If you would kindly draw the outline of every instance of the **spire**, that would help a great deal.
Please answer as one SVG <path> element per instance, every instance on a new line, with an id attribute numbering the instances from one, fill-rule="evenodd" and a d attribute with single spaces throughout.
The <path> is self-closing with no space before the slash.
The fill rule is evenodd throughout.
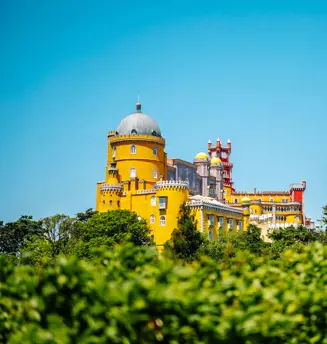
<path id="1" fill-rule="evenodd" d="M 141 107 L 140 98 L 138 94 L 138 100 L 136 104 L 136 110 L 137 112 L 141 112 Z"/>

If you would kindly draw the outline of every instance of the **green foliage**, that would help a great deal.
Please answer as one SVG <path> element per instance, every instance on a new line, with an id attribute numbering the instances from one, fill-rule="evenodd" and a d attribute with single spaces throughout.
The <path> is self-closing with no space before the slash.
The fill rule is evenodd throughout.
<path id="1" fill-rule="evenodd" d="M 77 213 L 76 215 L 76 219 L 81 222 L 87 222 L 91 217 L 97 213 L 98 213 L 97 211 L 93 211 L 93 209 L 92 208 L 88 208 L 84 213 L 82 212 Z"/>
<path id="2" fill-rule="evenodd" d="M 327 282 L 327 247 L 317 243 L 308 246 L 300 253 L 287 251 L 275 266 L 263 265 L 263 258 L 239 252 L 228 269 L 223 269 L 213 260 L 203 257 L 197 262 L 186 265 L 157 254 L 154 247 L 136 247 L 129 243 L 121 247 L 99 253 L 98 263 L 82 261 L 74 257 L 59 259 L 37 272 L 32 267 L 7 265 L 0 259 L 0 342 L 21 343 L 179 343 L 327 343 L 325 331 L 327 324 L 327 294 L 325 290 Z"/>
<path id="3" fill-rule="evenodd" d="M 34 221 L 31 216 L 21 216 L 17 221 L 13 222 L 9 222 L 5 224 L 0 220 L 0 254 L 3 254 L 16 256 L 20 254 L 21 250 L 24 246 L 26 236 L 36 233 L 40 230 L 41 225 L 41 221 Z"/>
<path id="4" fill-rule="evenodd" d="M 297 227 L 292 226 L 285 228 L 275 229 L 268 234 L 268 238 L 272 241 L 270 250 L 271 258 L 275 259 L 279 258 L 282 253 L 287 249 L 293 249 L 297 251 L 302 250 L 303 246 L 307 245 L 316 241 L 321 242 L 325 244 L 327 243 L 326 238 L 327 240 L 325 232 L 315 231 L 311 231 L 304 227 L 301 226 Z"/>
<path id="5" fill-rule="evenodd" d="M 96 249 L 102 246 L 109 248 L 114 246 L 116 243 L 131 242 L 135 245 L 140 246 L 153 244 L 152 240 L 150 237 L 150 230 L 147 225 L 145 220 L 139 220 L 136 213 L 125 210 L 115 210 L 102 213 L 95 213 L 89 218 L 87 222 L 80 224 L 78 234 L 74 233 L 78 238 L 70 252 L 77 255 L 81 258 L 92 258 Z"/>
<path id="6" fill-rule="evenodd" d="M 187 261 L 191 261 L 196 258 L 198 251 L 205 242 L 204 236 L 197 230 L 197 225 L 193 214 L 192 216 L 190 208 L 184 204 L 182 204 L 179 211 L 177 228 L 173 230 L 171 238 L 165 245 L 165 250 L 167 254 L 172 254 L 179 259 L 183 259 Z"/>

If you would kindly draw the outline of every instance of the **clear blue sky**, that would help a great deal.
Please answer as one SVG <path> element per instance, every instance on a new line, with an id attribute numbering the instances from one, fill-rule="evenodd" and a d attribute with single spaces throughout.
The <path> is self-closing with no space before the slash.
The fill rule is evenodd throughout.
<path id="1" fill-rule="evenodd" d="M 314 218 L 321 217 L 321 207 L 327 203 L 327 148 L 326 139 L 327 117 L 327 6 L 326 1 L 145 1 L 85 1 L 1 0 L 0 5 L 0 138 L 0 220 L 11 221 L 26 213 L 37 218 L 60 213 L 73 215 L 95 205 L 95 184 L 104 179 L 106 156 L 106 136 L 108 131 L 116 128 L 121 118 L 133 111 L 139 92 L 144 111 L 157 121 L 167 142 L 166 150 L 169 156 L 192 160 L 196 153 L 206 149 L 208 139 L 215 140 L 218 136 L 224 141 L 231 138 L 233 151 L 231 157 L 234 167 L 233 178 L 237 189 L 288 190 L 289 184 L 305 179 L 307 183 L 305 211 Z"/>

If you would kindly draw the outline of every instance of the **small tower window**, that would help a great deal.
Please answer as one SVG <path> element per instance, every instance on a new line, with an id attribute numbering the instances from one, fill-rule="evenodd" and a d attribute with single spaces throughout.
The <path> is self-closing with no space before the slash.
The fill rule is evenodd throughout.
<path id="1" fill-rule="evenodd" d="M 166 224 L 166 217 L 164 216 L 160 216 L 160 224 L 161 226 L 165 226 Z"/>
<path id="2" fill-rule="evenodd" d="M 112 205 L 112 200 L 110 200 L 109 202 L 110 208 Z"/>
<path id="3" fill-rule="evenodd" d="M 158 149 L 159 148 L 155 147 L 153 149 L 153 154 L 156 156 L 158 156 Z"/>
<path id="4" fill-rule="evenodd" d="M 157 197 L 153 196 L 151 198 L 151 206 L 156 206 L 156 198 Z"/>
<path id="5" fill-rule="evenodd" d="M 153 131 L 152 134 L 153 136 L 157 136 L 157 135 L 156 131 Z"/>
<path id="6" fill-rule="evenodd" d="M 130 171 L 130 176 L 131 178 L 135 178 L 136 176 L 136 169 L 135 168 L 131 168 Z"/>
<path id="7" fill-rule="evenodd" d="M 112 157 L 116 157 L 116 146 L 115 148 L 114 146 L 113 151 Z"/>
<path id="8" fill-rule="evenodd" d="M 118 199 L 117 203 L 117 207 L 120 208 L 120 201 Z"/>
<path id="9" fill-rule="evenodd" d="M 213 235 L 212 230 L 209 230 L 208 233 L 208 238 L 211 242 L 213 239 Z"/>
<path id="10" fill-rule="evenodd" d="M 270 202 L 274 202 L 274 199 L 272 198 L 270 198 Z"/>
<path id="11" fill-rule="evenodd" d="M 154 224 L 155 222 L 155 216 L 152 214 L 150 217 L 150 224 Z"/>
<path id="12" fill-rule="evenodd" d="M 156 179 L 158 178 L 158 173 L 156 169 L 153 169 L 153 178 Z"/>
<path id="13" fill-rule="evenodd" d="M 131 145 L 130 150 L 131 155 L 132 154 L 136 154 L 136 147 L 133 143 L 133 145 Z"/>
<path id="14" fill-rule="evenodd" d="M 137 132 L 134 128 L 131 132 L 132 135 L 137 135 Z"/>
<path id="15" fill-rule="evenodd" d="M 234 200 L 235 205 L 237 202 L 238 204 L 238 199 L 236 197 Z"/>

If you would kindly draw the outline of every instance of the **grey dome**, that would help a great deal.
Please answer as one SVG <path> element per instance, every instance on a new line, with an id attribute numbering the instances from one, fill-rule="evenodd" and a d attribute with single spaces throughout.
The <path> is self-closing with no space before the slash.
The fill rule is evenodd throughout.
<path id="1" fill-rule="evenodd" d="M 116 135 L 129 135 L 133 134 L 138 135 L 150 135 L 157 136 L 161 137 L 161 133 L 160 129 L 158 125 L 152 118 L 145 114 L 140 112 L 135 112 L 129 115 L 121 120 L 116 131 Z M 140 103 L 137 109 L 140 111 Z"/>

